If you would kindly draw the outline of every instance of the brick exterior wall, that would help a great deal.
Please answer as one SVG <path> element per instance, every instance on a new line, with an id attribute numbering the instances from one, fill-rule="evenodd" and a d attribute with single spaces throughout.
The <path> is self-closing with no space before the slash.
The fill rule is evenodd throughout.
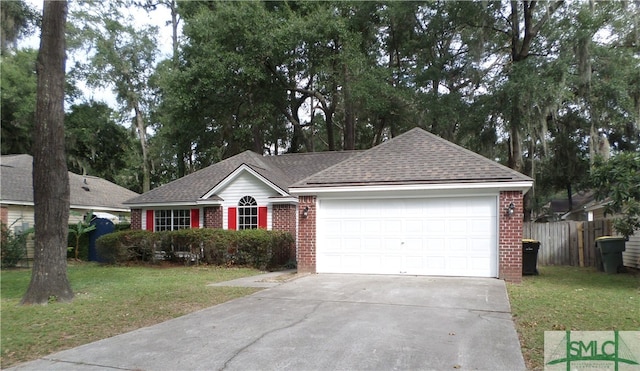
<path id="1" fill-rule="evenodd" d="M 274 204 L 272 207 L 272 230 L 288 232 L 296 239 L 296 220 L 297 206 L 290 204 Z M 293 244 L 290 249 L 288 258 L 292 260 L 296 259 L 296 253 L 295 244 Z"/>
<path id="2" fill-rule="evenodd" d="M 299 196 L 298 211 L 300 215 L 298 226 L 297 245 L 297 271 L 303 273 L 316 273 L 316 196 Z M 301 214 L 305 207 L 309 208 L 307 217 L 303 218 Z"/>
<path id="3" fill-rule="evenodd" d="M 211 207 L 204 207 L 204 228 L 216 228 L 221 229 L 223 226 L 223 211 L 221 206 L 215 206 Z"/>
<path id="4" fill-rule="evenodd" d="M 6 225 L 8 225 L 8 207 L 4 206 L 3 206 L 1 207 L 0 208 L 0 221 Z"/>
<path id="5" fill-rule="evenodd" d="M 498 252 L 499 256 L 499 278 L 509 282 L 520 283 L 522 279 L 522 246 L 523 224 L 524 213 L 523 212 L 523 195 L 521 191 L 506 191 L 500 193 L 498 210 L 499 226 L 499 231 L 498 240 L 499 248 Z M 507 215 L 506 210 L 511 203 L 515 204 L 515 210 L 513 215 Z"/>
<path id="6" fill-rule="evenodd" d="M 140 209 L 132 209 L 131 212 L 131 229 L 134 230 L 141 230 L 142 228 L 142 210 Z"/>

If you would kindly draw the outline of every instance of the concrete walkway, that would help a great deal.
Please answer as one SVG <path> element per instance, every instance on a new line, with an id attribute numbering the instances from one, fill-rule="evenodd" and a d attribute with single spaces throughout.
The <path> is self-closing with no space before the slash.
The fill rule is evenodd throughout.
<path id="1" fill-rule="evenodd" d="M 523 370 L 525 366 L 511 315 L 504 282 L 496 279 L 399 276 L 341 275 L 323 274 L 306 276 L 268 288 L 257 293 L 156 325 L 54 354 L 17 366 L 14 370 L 358 370 Z"/>

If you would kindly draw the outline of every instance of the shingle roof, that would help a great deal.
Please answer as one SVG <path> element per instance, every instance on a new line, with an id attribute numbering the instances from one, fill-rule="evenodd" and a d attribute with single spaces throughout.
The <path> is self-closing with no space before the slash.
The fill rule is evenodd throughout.
<path id="1" fill-rule="evenodd" d="M 418 128 L 417 128 L 368 150 L 361 151 L 324 152 L 263 156 L 251 151 L 246 151 L 145 193 L 126 202 L 128 204 L 178 203 L 195 203 L 243 164 L 249 167 L 284 191 L 288 193 L 290 188 L 316 187 L 346 185 L 455 183 L 474 182 L 500 182 L 531 181 L 531 179 L 515 171 Z"/>
<path id="2" fill-rule="evenodd" d="M 70 205 L 75 206 L 83 206 L 104 210 L 125 210 L 129 208 L 122 203 L 127 200 L 138 195 L 137 193 L 98 177 L 80 175 L 69 172 L 70 190 Z M 33 160 L 31 155 L 6 155 L 0 157 L 0 187 L 0 200 L 5 202 L 28 203 L 33 203 L 33 191 L 32 172 Z"/>
<path id="3" fill-rule="evenodd" d="M 409 131 L 358 155 L 312 175 L 307 178 L 292 185 L 292 188 L 340 186 L 353 185 L 384 185 L 417 184 L 497 182 L 531 181 L 532 179 L 520 173 L 418 128 Z"/>
<path id="4" fill-rule="evenodd" d="M 288 187 L 295 182 L 357 154 L 357 151 L 345 152 L 327 152 L 296 154 L 290 154 L 275 156 L 263 156 L 251 151 L 246 151 L 212 165 L 145 193 L 126 202 L 128 204 L 139 204 L 173 202 L 195 202 L 211 190 L 218 184 L 243 164 L 249 167 L 287 193 Z"/>

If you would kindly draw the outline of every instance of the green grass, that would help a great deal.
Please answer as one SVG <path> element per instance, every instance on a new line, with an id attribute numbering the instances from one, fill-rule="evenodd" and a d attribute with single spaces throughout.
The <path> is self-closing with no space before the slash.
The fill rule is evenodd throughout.
<path id="1" fill-rule="evenodd" d="M 544 359 L 544 331 L 562 331 L 567 330 L 582 331 L 629 330 L 640 330 L 640 276 L 637 272 L 611 275 L 589 268 L 547 266 L 539 268 L 540 276 L 525 276 L 521 284 L 507 284 L 513 316 L 515 321 L 527 367 L 532 370 L 542 370 Z"/>
<path id="2" fill-rule="evenodd" d="M 76 298 L 70 303 L 53 303 L 42 306 L 20 306 L 19 302 L 30 281 L 30 270 L 4 270 L 0 273 L 1 283 L 1 321 L 0 330 L 1 358 L 0 365 L 3 369 L 20 362 L 36 359 L 48 354 L 151 325 L 258 291 L 254 288 L 226 287 L 208 287 L 208 283 L 220 282 L 260 273 L 255 269 L 223 268 L 206 266 L 190 267 L 125 267 L 103 266 L 87 263 L 72 263 L 68 269 L 68 276 Z"/>

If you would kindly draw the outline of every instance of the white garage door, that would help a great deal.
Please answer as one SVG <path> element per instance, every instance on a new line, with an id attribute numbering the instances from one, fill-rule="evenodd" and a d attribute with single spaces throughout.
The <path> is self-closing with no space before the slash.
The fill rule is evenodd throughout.
<path id="1" fill-rule="evenodd" d="M 321 273 L 359 273 L 497 277 L 497 254 L 496 197 L 457 197 L 453 198 L 349 200 L 319 200 L 318 209 L 316 270 Z"/>

